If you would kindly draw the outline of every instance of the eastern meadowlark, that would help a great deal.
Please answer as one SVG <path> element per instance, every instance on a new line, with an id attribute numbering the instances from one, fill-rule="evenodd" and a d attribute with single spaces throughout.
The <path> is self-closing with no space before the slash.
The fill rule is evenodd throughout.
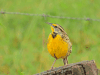
<path id="1" fill-rule="evenodd" d="M 51 23 L 46 23 L 49 24 L 51 27 L 52 33 L 50 33 L 48 40 L 47 46 L 48 50 L 51 55 L 52 56 L 56 59 L 55 60 L 52 65 L 51 69 L 53 69 L 53 66 L 57 59 L 62 58 L 63 60 L 64 65 L 66 65 L 66 62 L 68 65 L 68 58 L 67 58 L 70 54 L 72 50 L 72 45 L 69 38 L 67 34 L 64 30 L 60 25 Z"/>

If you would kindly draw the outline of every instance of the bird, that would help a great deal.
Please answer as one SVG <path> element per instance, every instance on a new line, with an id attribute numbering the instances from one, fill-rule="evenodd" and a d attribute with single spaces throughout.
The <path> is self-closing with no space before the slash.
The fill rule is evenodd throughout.
<path id="1" fill-rule="evenodd" d="M 57 59 L 62 58 L 63 60 L 64 65 L 66 65 L 67 64 L 68 66 L 68 57 L 72 51 L 72 43 L 71 43 L 69 38 L 63 27 L 58 24 L 46 22 L 48 24 L 52 27 L 51 28 L 52 33 L 49 34 L 47 45 L 48 52 L 52 55 L 51 56 L 55 58 L 55 59 L 51 67 L 52 70 L 53 68 L 53 67 Z"/>

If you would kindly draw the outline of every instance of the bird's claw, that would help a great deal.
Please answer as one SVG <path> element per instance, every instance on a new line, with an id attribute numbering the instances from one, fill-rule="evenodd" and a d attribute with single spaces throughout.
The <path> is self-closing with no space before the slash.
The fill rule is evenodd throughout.
<path id="1" fill-rule="evenodd" d="M 53 67 L 52 66 L 50 70 L 46 70 L 48 71 L 56 69 L 56 66 L 55 68 Z"/>

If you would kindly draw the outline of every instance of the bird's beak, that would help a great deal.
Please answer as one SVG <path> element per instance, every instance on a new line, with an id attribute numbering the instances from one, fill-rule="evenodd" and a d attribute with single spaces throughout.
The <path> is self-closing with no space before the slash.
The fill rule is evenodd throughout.
<path id="1" fill-rule="evenodd" d="M 45 22 L 48 24 L 52 26 L 53 27 L 55 26 L 51 25 L 54 23 Z"/>

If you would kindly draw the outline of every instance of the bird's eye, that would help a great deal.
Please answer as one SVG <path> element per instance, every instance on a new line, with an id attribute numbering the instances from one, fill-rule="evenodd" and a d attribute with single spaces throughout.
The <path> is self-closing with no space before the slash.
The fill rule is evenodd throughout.
<path id="1" fill-rule="evenodd" d="M 54 27 L 57 28 L 57 26 Z"/>

